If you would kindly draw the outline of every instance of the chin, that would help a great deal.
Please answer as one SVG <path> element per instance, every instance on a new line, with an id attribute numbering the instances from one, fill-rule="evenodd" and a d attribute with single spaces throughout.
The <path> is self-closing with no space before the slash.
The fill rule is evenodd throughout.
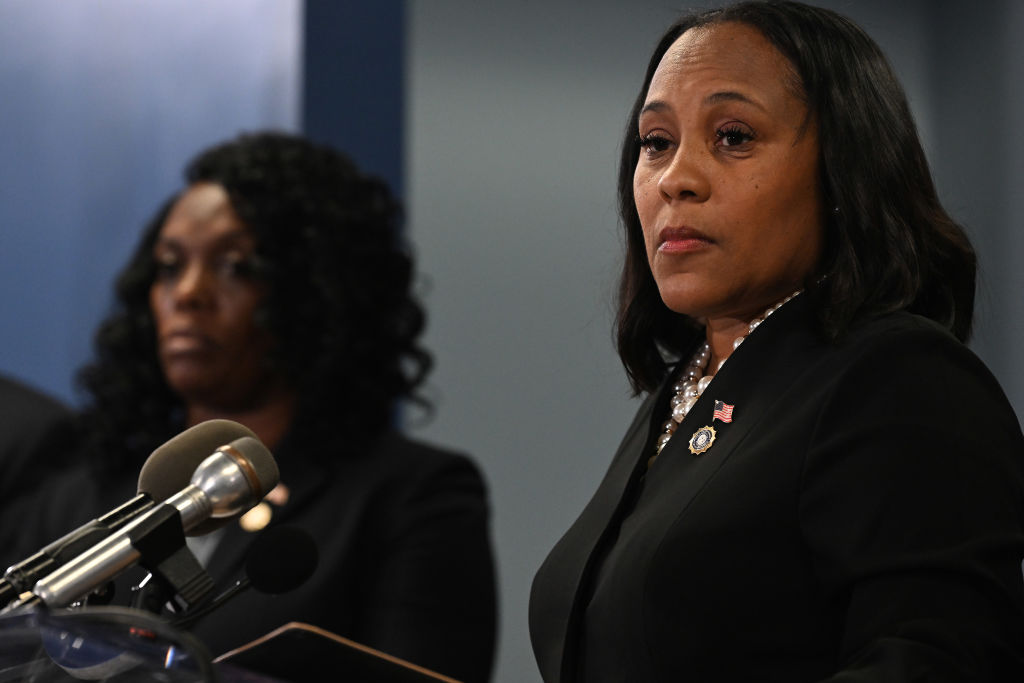
<path id="1" fill-rule="evenodd" d="M 209 395 L 215 391 L 216 385 L 211 379 L 211 373 L 167 373 L 166 381 L 173 392 L 186 402 L 194 398 Z"/>
<path id="2" fill-rule="evenodd" d="M 662 302 L 667 308 L 676 313 L 689 316 L 695 319 L 702 319 L 706 317 L 706 312 L 722 302 L 711 301 L 705 296 L 701 296 L 697 293 L 689 290 L 683 290 L 672 288 L 659 289 Z"/>

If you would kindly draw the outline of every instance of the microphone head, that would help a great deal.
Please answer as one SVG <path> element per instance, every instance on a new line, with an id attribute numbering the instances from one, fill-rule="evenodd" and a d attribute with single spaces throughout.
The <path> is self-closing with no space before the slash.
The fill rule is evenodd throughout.
<path id="1" fill-rule="evenodd" d="M 185 525 L 188 536 L 196 536 L 208 533 L 241 515 L 255 505 L 278 484 L 280 476 L 276 462 L 270 452 L 257 438 L 244 436 L 222 446 L 204 460 L 195 471 L 190 483 L 202 491 L 211 505 L 210 516 L 192 526 L 188 521 Z"/>
<path id="2" fill-rule="evenodd" d="M 141 468 L 138 483 L 138 493 L 148 493 L 154 501 L 161 502 L 188 486 L 197 466 L 219 447 L 246 436 L 255 438 L 255 434 L 245 426 L 229 420 L 217 419 L 200 423 L 180 433 L 153 451 Z"/>
<path id="3" fill-rule="evenodd" d="M 279 526 L 266 529 L 255 539 L 247 554 L 245 568 L 252 587 L 263 593 L 276 595 L 290 591 L 298 587 L 311 577 L 317 567 L 318 559 L 318 552 L 316 544 L 311 535 L 303 529 L 292 526 Z"/>
<path id="4" fill-rule="evenodd" d="M 253 505 L 263 498 L 279 483 L 280 475 L 278 467 L 271 453 L 261 441 L 254 437 L 244 436 L 218 448 L 232 457 L 243 471 L 255 498 Z"/>

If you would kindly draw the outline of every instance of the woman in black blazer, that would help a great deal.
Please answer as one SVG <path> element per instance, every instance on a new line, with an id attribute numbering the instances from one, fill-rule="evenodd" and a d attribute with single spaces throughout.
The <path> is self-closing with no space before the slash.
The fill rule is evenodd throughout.
<path id="1" fill-rule="evenodd" d="M 971 328 L 976 260 L 966 236 L 940 207 L 902 90 L 877 47 L 856 25 L 832 12 L 790 2 L 753 2 L 686 17 L 668 30 L 655 50 L 627 130 L 619 176 L 620 209 L 628 240 L 618 318 L 619 352 L 636 390 L 648 394 L 592 500 L 550 554 L 534 580 L 530 609 L 531 635 L 542 676 L 547 683 L 634 681 L 766 682 L 1005 681 L 1024 679 L 1024 442 L 1019 423 L 995 379 L 963 344 Z"/>
<path id="2" fill-rule="evenodd" d="M 313 576 L 294 593 L 269 597 L 250 590 L 194 626 L 215 656 L 291 621 L 304 621 L 469 683 L 489 680 L 495 637 L 495 590 L 486 491 L 480 472 L 467 457 L 404 439 L 395 429 L 401 403 L 413 398 L 431 363 L 418 341 L 425 315 L 410 291 L 414 267 L 402 241 L 400 208 L 383 183 L 363 174 L 342 154 L 292 135 L 258 132 L 203 151 L 186 167 L 185 187 L 156 214 L 118 281 L 116 308 L 98 331 L 96 360 L 80 374 L 91 399 L 82 418 L 86 451 L 81 470 L 47 483 L 53 490 L 22 516 L 23 555 L 133 496 L 140 466 L 152 450 L 184 428 L 215 417 L 246 424 L 273 451 L 281 473 L 281 484 L 252 515 L 198 540 L 193 548 L 222 590 L 242 576 L 247 550 L 264 525 L 291 524 L 307 530 L 318 544 L 320 561 Z M 324 663 L 326 677 L 342 676 Z"/>

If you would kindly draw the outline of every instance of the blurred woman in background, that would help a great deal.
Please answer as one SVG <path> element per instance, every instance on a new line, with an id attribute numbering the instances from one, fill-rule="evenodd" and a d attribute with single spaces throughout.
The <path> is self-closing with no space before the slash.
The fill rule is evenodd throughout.
<path id="1" fill-rule="evenodd" d="M 251 428 L 276 456 L 282 482 L 255 513 L 200 540 L 195 549 L 215 579 L 226 584 L 241 576 L 246 548 L 263 525 L 296 524 L 311 533 L 319 547 L 320 563 L 312 579 L 280 599 L 249 592 L 206 617 L 194 629 L 215 655 L 253 639 L 291 620 L 309 623 L 467 682 L 488 680 L 495 640 L 495 591 L 485 487 L 477 468 L 465 457 L 406 439 L 395 428 L 404 400 L 419 402 L 414 393 L 430 369 L 430 356 L 417 342 L 425 322 L 423 310 L 410 294 L 414 265 L 402 241 L 400 207 L 382 182 L 364 175 L 342 154 L 291 135 L 260 132 L 203 151 L 185 170 L 185 187 L 154 216 L 116 286 L 117 308 L 98 330 L 95 360 L 79 376 L 91 399 L 82 417 L 91 485 L 73 476 L 40 514 L 26 552 L 131 497 L 140 466 L 152 450 L 183 429 L 212 418 L 228 418 Z"/>

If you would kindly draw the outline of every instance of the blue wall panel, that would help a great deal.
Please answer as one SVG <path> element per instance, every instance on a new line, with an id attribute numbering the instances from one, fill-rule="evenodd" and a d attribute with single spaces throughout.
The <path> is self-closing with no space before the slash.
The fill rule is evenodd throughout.
<path id="1" fill-rule="evenodd" d="M 378 0 L 372 3 L 337 2 L 333 0 L 307 0 L 303 46 L 304 60 L 303 131 L 311 137 L 346 151 L 361 168 L 386 180 L 400 196 L 403 189 L 403 165 L 405 25 L 404 4 L 401 0 Z"/>
<path id="2" fill-rule="evenodd" d="M 200 148 L 245 129 L 268 127 L 297 131 L 300 123 L 302 4 L 297 0 L 220 0 L 215 3 L 184 3 L 162 0 L 70 3 L 59 0 L 20 0 L 0 4 L 0 282 L 0 369 L 72 401 L 72 373 L 89 356 L 93 329 L 109 306 L 112 279 L 133 247 L 142 225 L 161 200 L 179 187 L 182 164 Z"/>

